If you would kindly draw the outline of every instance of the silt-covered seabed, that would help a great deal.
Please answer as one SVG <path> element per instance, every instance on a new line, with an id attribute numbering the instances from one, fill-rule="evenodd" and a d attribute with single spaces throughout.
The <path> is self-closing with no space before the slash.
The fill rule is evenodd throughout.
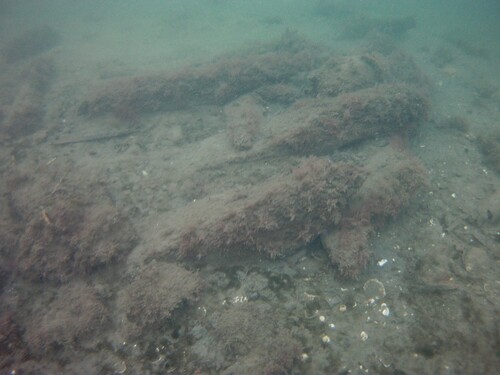
<path id="1" fill-rule="evenodd" d="M 2 3 L 0 82 L 0 193 L 0 373 L 33 374 L 151 374 L 174 373 L 199 374 L 423 374 L 491 374 L 500 366 L 498 350 L 500 186 L 499 82 L 495 69 L 500 53 L 483 39 L 450 26 L 431 36 L 426 30 L 428 12 L 369 9 L 352 2 L 319 0 L 293 11 L 284 11 L 280 1 L 264 10 L 244 2 L 173 3 L 158 11 L 97 5 L 68 10 L 47 2 L 37 22 L 28 22 L 28 4 Z"/>

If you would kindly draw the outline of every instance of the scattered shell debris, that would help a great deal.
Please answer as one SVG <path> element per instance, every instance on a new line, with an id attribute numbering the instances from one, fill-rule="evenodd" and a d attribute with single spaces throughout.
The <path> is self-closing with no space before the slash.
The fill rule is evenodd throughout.
<path id="1" fill-rule="evenodd" d="M 247 302 L 248 300 L 249 299 L 245 296 L 235 296 L 232 301 L 234 304 L 239 303 Z"/>
<path id="2" fill-rule="evenodd" d="M 391 362 L 386 360 L 385 358 L 379 357 L 378 358 L 379 362 L 386 368 L 390 367 L 392 364 Z"/>
<path id="3" fill-rule="evenodd" d="M 365 282 L 365 283 L 363 287 L 364 293 L 367 298 L 377 300 L 382 298 L 386 296 L 386 293 L 385 288 L 383 283 L 376 279 L 370 279 Z"/>
<path id="4" fill-rule="evenodd" d="M 467 250 L 463 256 L 463 264 L 466 271 L 470 273 L 480 274 L 488 269 L 491 265 L 491 261 L 487 252 L 483 249 L 479 247 L 472 247 Z"/>
<path id="5" fill-rule="evenodd" d="M 362 341 L 366 341 L 368 338 L 368 334 L 364 331 L 363 330 L 360 334 L 360 337 Z"/>
<path id="6" fill-rule="evenodd" d="M 124 374 L 127 369 L 126 363 L 123 361 L 122 361 L 114 364 L 114 368 L 116 373 L 119 374 Z"/>
<path id="7" fill-rule="evenodd" d="M 248 302 L 248 297 L 240 295 L 241 296 L 237 296 L 233 297 L 229 302 L 228 299 L 224 299 L 222 302 L 222 305 L 225 305 L 230 302 L 233 304 L 242 303 Z"/>
<path id="8" fill-rule="evenodd" d="M 385 265 L 388 261 L 387 259 L 381 259 L 381 260 L 377 262 L 377 265 L 381 267 Z"/>
<path id="9" fill-rule="evenodd" d="M 385 316 L 389 316 L 390 314 L 390 310 L 386 303 L 382 303 L 380 307 L 380 312 Z"/>
<path id="10" fill-rule="evenodd" d="M 347 310 L 347 306 L 345 304 L 341 304 L 339 307 L 339 311 L 341 312 L 345 312 Z"/>

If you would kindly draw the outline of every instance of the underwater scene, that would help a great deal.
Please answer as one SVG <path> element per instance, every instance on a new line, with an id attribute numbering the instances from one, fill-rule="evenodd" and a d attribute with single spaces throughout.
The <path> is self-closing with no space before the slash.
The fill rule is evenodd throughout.
<path id="1" fill-rule="evenodd" d="M 262 375 L 353 374 L 498 374 L 500 366 L 500 2 L 496 0 L 47 0 L 0 0 L 0 375 L 77 374 L 114 375 L 119 374 Z"/>

